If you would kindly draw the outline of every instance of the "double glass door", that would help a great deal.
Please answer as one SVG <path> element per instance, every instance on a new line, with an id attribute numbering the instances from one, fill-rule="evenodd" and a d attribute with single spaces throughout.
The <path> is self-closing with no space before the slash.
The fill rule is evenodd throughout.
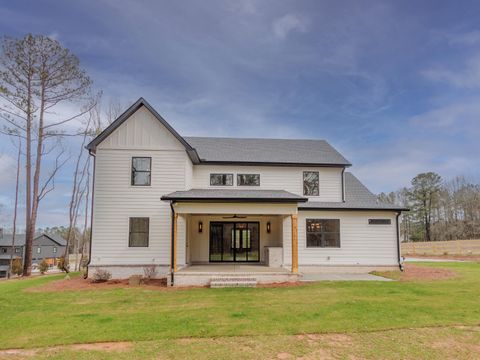
<path id="1" fill-rule="evenodd" d="M 259 222 L 210 222 L 210 243 L 209 258 L 210 262 L 257 262 L 260 260 L 259 253 Z"/>

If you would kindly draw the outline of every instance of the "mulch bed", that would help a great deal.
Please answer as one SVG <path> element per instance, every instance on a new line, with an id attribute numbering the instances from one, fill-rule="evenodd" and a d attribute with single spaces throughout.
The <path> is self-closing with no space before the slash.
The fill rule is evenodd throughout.
<path id="1" fill-rule="evenodd" d="M 388 272 L 376 272 L 374 274 L 401 281 L 431 281 L 446 280 L 451 279 L 456 277 L 457 273 L 453 270 L 435 267 L 431 267 L 423 266 L 408 263 L 404 265 L 404 272 L 400 273 L 387 271 Z"/>
<path id="2" fill-rule="evenodd" d="M 480 255 L 429 255 L 409 254 L 405 254 L 404 256 L 408 258 L 408 257 L 417 258 L 435 259 L 446 260 L 459 260 L 472 261 L 476 262 L 480 261 Z"/>

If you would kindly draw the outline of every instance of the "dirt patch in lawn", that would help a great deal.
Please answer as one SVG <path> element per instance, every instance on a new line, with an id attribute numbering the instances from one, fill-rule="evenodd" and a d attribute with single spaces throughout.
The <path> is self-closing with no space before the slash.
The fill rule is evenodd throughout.
<path id="1" fill-rule="evenodd" d="M 409 264 L 404 264 L 404 272 L 397 272 L 374 272 L 375 276 L 376 275 L 382 276 L 400 281 L 431 281 L 446 280 L 451 279 L 456 277 L 457 273 L 453 270 L 435 267 L 430 267 L 417 265 L 408 263 Z"/>
<path id="2" fill-rule="evenodd" d="M 10 356 L 31 357 L 35 357 L 40 354 L 46 353 L 53 353 L 58 351 L 67 349 L 77 351 L 91 351 L 114 352 L 122 352 L 131 350 L 133 346 L 133 342 L 101 342 L 99 343 L 93 343 L 77 344 L 61 346 L 55 346 L 47 348 L 37 349 L 14 349 L 0 350 L 0 356 Z"/>
<path id="3" fill-rule="evenodd" d="M 257 284 L 257 287 L 264 288 L 273 288 L 292 287 L 301 286 L 306 284 L 298 281 L 295 282 L 287 282 L 273 283 Z"/>
<path id="4" fill-rule="evenodd" d="M 467 261 L 480 262 L 480 255 L 428 255 L 410 254 L 406 254 L 403 256 L 408 258 L 409 257 L 422 259 L 421 258 L 429 259 L 450 260 L 462 260 Z"/>
<path id="5" fill-rule="evenodd" d="M 80 277 L 75 278 L 58 280 L 49 282 L 40 286 L 32 287 L 24 290 L 28 292 L 54 292 L 63 291 L 100 290 L 117 289 L 121 288 L 124 289 L 133 288 L 149 290 L 170 291 L 174 291 L 183 290 L 189 288 L 199 288 L 198 286 L 194 287 L 182 287 L 180 288 L 167 286 L 166 279 L 153 279 L 139 285 L 129 285 L 128 280 L 110 280 L 105 282 L 95 283 L 88 279 L 84 279 Z"/>

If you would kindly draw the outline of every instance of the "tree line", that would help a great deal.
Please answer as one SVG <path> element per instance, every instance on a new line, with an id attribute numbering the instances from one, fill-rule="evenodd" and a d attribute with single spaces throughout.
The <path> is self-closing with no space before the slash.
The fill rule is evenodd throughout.
<path id="1" fill-rule="evenodd" d="M 378 195 L 379 201 L 409 208 L 410 212 L 404 212 L 401 219 L 400 230 L 403 241 L 434 241 L 476 239 L 480 238 L 480 184 L 470 181 L 464 176 L 457 176 L 448 180 L 443 180 L 441 176 L 433 172 L 420 173 L 412 179 L 410 187 L 405 187 L 391 193 L 382 193 Z"/>

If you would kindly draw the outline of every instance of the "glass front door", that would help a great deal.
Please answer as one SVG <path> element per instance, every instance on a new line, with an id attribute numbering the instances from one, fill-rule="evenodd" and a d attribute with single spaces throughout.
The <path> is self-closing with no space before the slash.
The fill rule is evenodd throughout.
<path id="1" fill-rule="evenodd" d="M 210 249 L 209 258 L 210 262 L 257 262 L 260 260 L 259 253 L 259 222 L 210 222 Z"/>

